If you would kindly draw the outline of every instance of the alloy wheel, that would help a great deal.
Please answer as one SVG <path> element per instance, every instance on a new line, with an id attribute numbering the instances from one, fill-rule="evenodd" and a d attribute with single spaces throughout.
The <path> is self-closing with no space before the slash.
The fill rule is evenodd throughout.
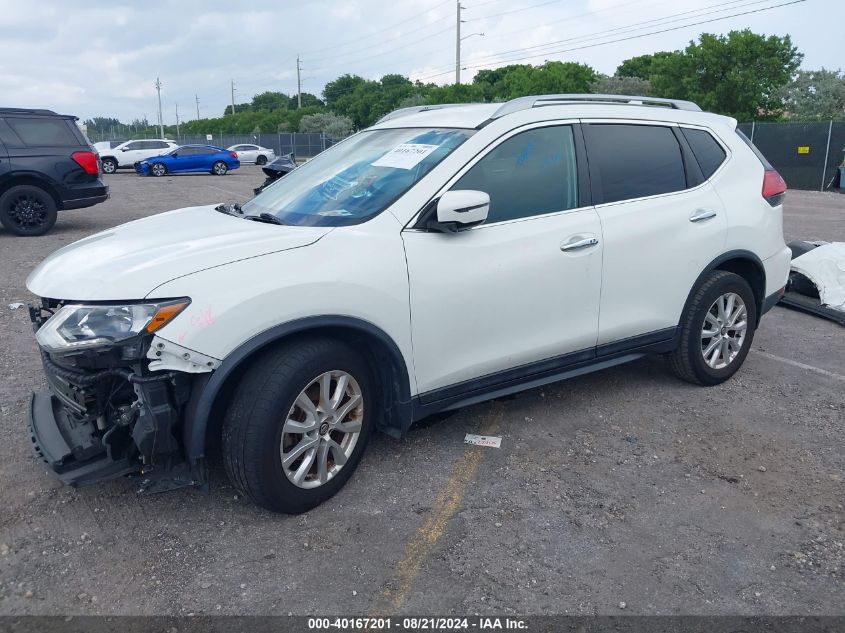
<path id="1" fill-rule="evenodd" d="M 310 382 L 299 394 L 290 409 L 283 424 L 280 451 L 282 467 L 288 480 L 298 487 L 307 489 L 319 487 L 331 479 L 342 469 L 353 452 L 361 433 L 364 411 L 362 390 L 354 377 L 345 371 L 333 370 L 322 374 Z"/>
<path id="2" fill-rule="evenodd" d="M 227 171 L 227 167 L 224 163 L 220 162 L 214 164 L 213 168 L 216 175 L 224 175 Z"/>
<path id="3" fill-rule="evenodd" d="M 116 166 L 114 162 L 110 160 L 106 160 L 102 162 L 102 171 L 107 174 L 111 174 L 116 172 Z"/>
<path id="4" fill-rule="evenodd" d="M 43 202 L 36 196 L 29 194 L 23 194 L 11 200 L 8 214 L 8 218 L 13 224 L 21 229 L 32 229 L 43 225 L 47 220 L 47 209 Z"/>
<path id="5" fill-rule="evenodd" d="M 713 369 L 723 369 L 732 363 L 740 352 L 745 341 L 748 325 L 748 313 L 745 303 L 737 293 L 729 292 L 718 297 L 713 303 L 706 314 L 701 333 L 701 352 L 707 365 Z"/>
<path id="6" fill-rule="evenodd" d="M 152 172 L 155 176 L 163 176 L 166 171 L 165 166 L 159 163 L 154 163 L 151 168 Z"/>

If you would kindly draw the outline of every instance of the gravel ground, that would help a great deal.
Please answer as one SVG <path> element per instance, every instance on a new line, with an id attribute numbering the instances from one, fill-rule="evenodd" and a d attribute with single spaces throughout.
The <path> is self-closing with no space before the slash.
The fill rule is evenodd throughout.
<path id="1" fill-rule="evenodd" d="M 33 456 L 23 429 L 28 394 L 45 386 L 25 309 L 11 310 L 7 304 L 31 299 L 23 285 L 27 273 L 52 250 L 95 231 L 174 207 L 242 199 L 263 179 L 256 167 L 245 167 L 222 178 L 203 175 L 145 179 L 126 172 L 107 177 L 113 198 L 95 208 L 62 213 L 56 229 L 45 238 L 14 238 L 0 231 L 0 610 L 0 614 L 53 614 L 522 613 L 625 614 L 843 614 L 845 468 L 843 426 L 845 415 L 845 341 L 841 326 L 776 307 L 763 321 L 745 367 L 725 385 L 707 389 L 683 384 L 667 374 L 661 359 L 650 359 L 458 411 L 452 416 L 418 425 L 403 441 L 375 437 L 356 475 L 338 496 L 304 516 L 270 515 L 238 497 L 219 470 L 213 473 L 210 494 L 187 490 L 141 497 L 130 479 L 78 490 L 61 486 Z M 786 237 L 845 240 L 845 195 L 790 192 L 786 204 Z M 483 431 L 502 435 L 501 449 L 464 446 L 464 433 Z"/>

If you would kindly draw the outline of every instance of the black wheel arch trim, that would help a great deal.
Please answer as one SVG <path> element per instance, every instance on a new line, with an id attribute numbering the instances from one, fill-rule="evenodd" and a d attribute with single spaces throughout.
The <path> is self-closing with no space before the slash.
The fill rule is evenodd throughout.
<path id="1" fill-rule="evenodd" d="M 751 282 L 747 279 L 755 295 L 757 312 L 757 319 L 758 323 L 762 316 L 765 301 L 766 275 L 765 267 L 762 260 L 754 253 L 750 251 L 742 249 L 735 249 L 724 253 L 713 260 L 705 267 L 697 278 L 689 294 L 684 306 L 684 310 L 681 315 L 681 319 L 696 289 L 706 276 L 713 271 L 718 269 L 723 264 L 731 260 L 746 260 L 750 262 L 760 274 L 763 283 L 759 293 L 755 291 Z"/>
<path id="2" fill-rule="evenodd" d="M 384 415 L 378 428 L 393 437 L 400 437 L 413 422 L 413 412 L 408 369 L 401 351 L 393 339 L 379 327 L 362 319 L 346 316 L 324 315 L 299 319 L 278 325 L 258 334 L 242 344 L 225 357 L 218 368 L 212 374 L 199 374 L 195 382 L 191 400 L 187 407 L 183 432 L 183 439 L 188 462 L 195 463 L 206 456 L 206 435 L 214 413 L 213 408 L 216 400 L 228 382 L 255 354 L 292 335 L 319 331 L 334 328 L 351 329 L 376 338 L 387 352 L 393 376 L 382 376 L 382 385 L 385 398 Z"/>

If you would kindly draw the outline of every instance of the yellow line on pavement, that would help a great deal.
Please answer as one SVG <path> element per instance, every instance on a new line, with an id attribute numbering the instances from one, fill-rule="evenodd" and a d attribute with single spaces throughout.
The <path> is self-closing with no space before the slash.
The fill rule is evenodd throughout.
<path id="1" fill-rule="evenodd" d="M 408 598 L 415 582 L 432 550 L 444 533 L 448 523 L 457 511 L 480 465 L 486 447 L 469 446 L 456 463 L 446 483 L 435 499 L 432 512 L 416 532 L 407 544 L 404 555 L 397 565 L 392 580 L 374 601 L 370 611 L 374 615 L 391 615 L 396 613 Z M 502 406 L 494 402 L 488 415 L 482 424 L 479 433 L 483 435 L 491 435 L 498 432 L 502 416 Z"/>

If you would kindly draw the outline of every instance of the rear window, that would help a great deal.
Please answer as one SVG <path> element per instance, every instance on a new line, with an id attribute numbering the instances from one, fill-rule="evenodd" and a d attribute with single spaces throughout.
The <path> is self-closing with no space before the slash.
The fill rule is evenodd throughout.
<path id="1" fill-rule="evenodd" d="M 588 134 L 588 156 L 591 167 L 595 166 L 599 174 L 603 196 L 602 202 L 607 203 L 679 191 L 686 189 L 686 176 L 680 146 L 672 130 L 668 127 L 649 125 L 607 124 L 589 124 L 585 129 Z"/>
<path id="2" fill-rule="evenodd" d="M 689 144 L 696 159 L 701 169 L 705 179 L 710 178 L 726 159 L 726 152 L 719 144 L 708 131 L 685 128 L 680 128 L 683 134 Z"/>
<path id="3" fill-rule="evenodd" d="M 67 120 L 38 117 L 26 118 L 7 117 L 6 121 L 26 146 L 77 146 L 81 144 L 80 140 L 74 134 Z"/>

